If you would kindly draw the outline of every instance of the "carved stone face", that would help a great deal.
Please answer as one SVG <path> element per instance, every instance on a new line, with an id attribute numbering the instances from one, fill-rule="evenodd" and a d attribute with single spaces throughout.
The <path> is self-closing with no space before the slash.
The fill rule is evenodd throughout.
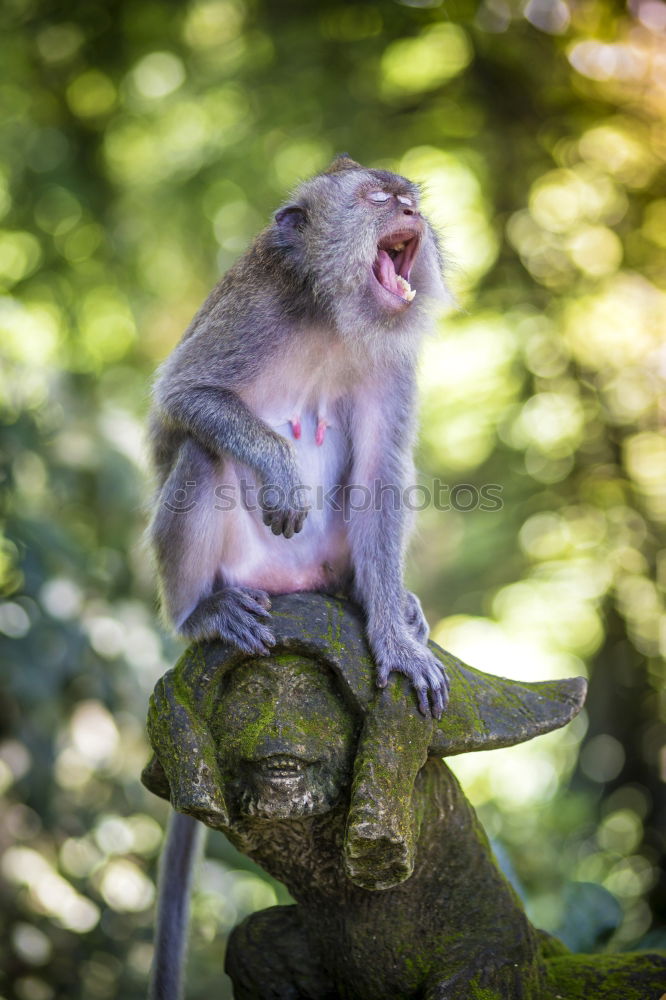
<path id="1" fill-rule="evenodd" d="M 263 658 L 247 661 L 234 668 L 225 678 L 210 724 L 213 737 L 218 748 L 218 761 L 231 811 L 241 817 L 292 818 L 325 813 L 338 801 L 349 784 L 356 744 L 357 723 L 336 689 L 333 677 L 328 670 L 301 656 L 282 655 L 275 658 Z"/>

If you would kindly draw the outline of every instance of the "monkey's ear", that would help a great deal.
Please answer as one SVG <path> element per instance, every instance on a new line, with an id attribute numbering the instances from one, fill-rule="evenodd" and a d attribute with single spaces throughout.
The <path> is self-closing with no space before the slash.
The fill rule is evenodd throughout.
<path id="1" fill-rule="evenodd" d="M 307 221 L 307 213 L 303 206 L 296 204 L 292 204 L 278 210 L 275 215 L 275 221 L 279 229 L 285 233 L 289 233 L 295 231 L 302 231 Z"/>

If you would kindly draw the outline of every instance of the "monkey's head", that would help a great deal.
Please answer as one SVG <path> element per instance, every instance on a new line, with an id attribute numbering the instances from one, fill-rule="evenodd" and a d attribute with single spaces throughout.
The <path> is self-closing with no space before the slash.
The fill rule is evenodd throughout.
<path id="1" fill-rule="evenodd" d="M 442 275 L 442 259 L 436 234 L 420 211 L 420 191 L 412 181 L 388 171 L 364 168 L 344 154 L 336 158 L 326 171 L 300 185 L 291 201 L 277 212 L 268 238 L 280 253 L 285 266 L 303 277 L 320 309 L 324 308 L 337 329 L 347 340 L 366 341 L 385 348 L 400 348 L 423 330 L 426 314 L 433 301 L 448 299 Z"/>

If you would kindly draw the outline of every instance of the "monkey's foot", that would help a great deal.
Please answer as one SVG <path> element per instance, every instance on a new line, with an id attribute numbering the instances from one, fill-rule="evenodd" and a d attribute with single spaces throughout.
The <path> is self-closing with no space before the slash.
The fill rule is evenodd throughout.
<path id="1" fill-rule="evenodd" d="M 385 687 L 391 672 L 401 673 L 409 679 L 416 692 L 419 710 L 425 716 L 433 715 L 439 721 L 447 705 L 449 696 L 449 680 L 441 664 L 425 645 L 421 645 L 412 635 L 383 637 L 378 643 L 372 643 L 373 651 L 377 667 L 377 683 L 379 687 Z"/>
<path id="2" fill-rule="evenodd" d="M 235 645 L 244 652 L 255 655 L 268 655 L 275 644 L 275 638 L 271 630 L 262 620 L 270 619 L 269 611 L 271 604 L 269 596 L 265 591 L 246 587 L 225 587 L 204 598 L 179 629 L 183 634 L 197 641 L 219 638 Z"/>
<path id="3" fill-rule="evenodd" d="M 427 642 L 429 634 L 429 627 L 424 615 L 421 604 L 417 596 L 411 592 L 405 591 L 404 603 L 403 608 L 405 622 L 409 631 L 420 643 L 424 644 Z"/>

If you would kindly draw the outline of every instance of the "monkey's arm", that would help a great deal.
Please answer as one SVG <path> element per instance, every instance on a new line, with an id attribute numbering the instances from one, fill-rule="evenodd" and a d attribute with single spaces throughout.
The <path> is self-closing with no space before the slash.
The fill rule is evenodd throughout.
<path id="1" fill-rule="evenodd" d="M 275 534 L 283 534 L 288 537 L 301 530 L 308 509 L 303 499 L 300 476 L 294 450 L 289 441 L 273 430 L 252 412 L 236 393 L 227 388 L 204 384 L 184 384 L 184 379 L 163 379 L 156 392 L 156 403 L 168 426 L 187 432 L 215 456 L 229 455 L 257 473 L 264 487 L 272 487 L 261 492 L 263 519 Z"/>
<path id="2" fill-rule="evenodd" d="M 408 599 L 403 584 L 403 558 L 406 530 L 404 491 L 411 466 L 411 454 L 415 389 L 412 373 L 405 368 L 358 397 L 352 417 L 356 425 L 351 484 L 366 487 L 370 500 L 362 510 L 354 510 L 350 519 L 350 537 L 354 575 L 354 595 L 365 610 L 368 637 L 378 671 L 378 685 L 385 686 L 392 671 L 405 674 L 414 684 L 421 712 L 440 718 L 448 699 L 448 681 L 439 662 L 408 626 L 403 610 Z"/>

